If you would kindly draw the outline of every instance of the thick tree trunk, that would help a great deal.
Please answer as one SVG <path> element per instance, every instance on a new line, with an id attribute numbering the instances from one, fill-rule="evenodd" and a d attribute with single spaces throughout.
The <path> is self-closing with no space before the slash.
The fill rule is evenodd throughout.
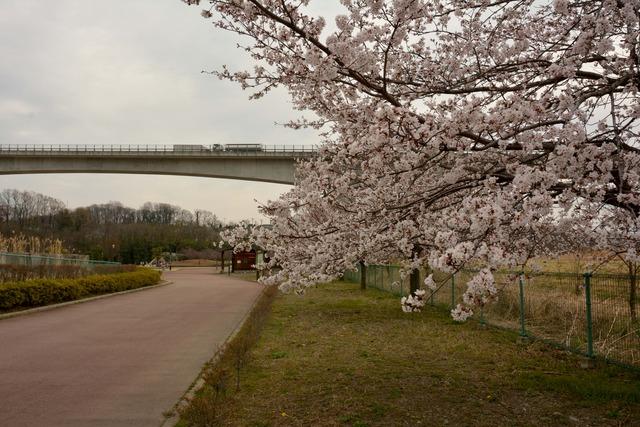
<path id="1" fill-rule="evenodd" d="M 416 269 L 411 271 L 410 276 L 410 293 L 413 294 L 419 289 L 419 274 L 420 274 L 418 269 Z"/>
<path id="2" fill-rule="evenodd" d="M 419 284 L 420 280 L 419 277 L 420 273 L 419 269 L 413 269 L 410 274 L 410 294 L 412 295 L 420 288 Z M 414 245 L 412 253 L 412 258 L 418 256 L 420 251 L 420 245 Z"/>
<path id="3" fill-rule="evenodd" d="M 365 291 L 367 286 L 366 281 L 366 266 L 363 260 L 359 262 L 360 272 L 360 289 Z"/>
<path id="4" fill-rule="evenodd" d="M 220 260 L 221 264 L 221 268 L 220 272 L 223 273 L 224 273 L 225 269 L 225 250 L 221 250 L 221 255 Z"/>

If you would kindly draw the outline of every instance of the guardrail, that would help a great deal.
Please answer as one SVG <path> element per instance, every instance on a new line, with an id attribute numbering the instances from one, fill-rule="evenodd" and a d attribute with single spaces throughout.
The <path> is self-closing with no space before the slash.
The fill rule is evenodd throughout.
<path id="1" fill-rule="evenodd" d="M 317 146 L 289 145 L 232 144 L 229 148 L 216 144 L 208 146 L 184 145 L 114 145 L 92 144 L 85 145 L 49 144 L 0 144 L 0 153 L 29 155 L 62 153 L 75 154 L 98 154 L 102 155 L 115 154 L 158 154 L 188 156 L 267 156 L 292 154 L 299 155 L 313 155 L 317 150 Z"/>

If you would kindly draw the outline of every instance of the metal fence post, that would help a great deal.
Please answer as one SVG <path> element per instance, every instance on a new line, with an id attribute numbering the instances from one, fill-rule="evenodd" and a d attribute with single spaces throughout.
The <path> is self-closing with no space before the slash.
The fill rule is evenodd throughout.
<path id="1" fill-rule="evenodd" d="M 519 285 L 520 317 L 520 337 L 525 338 L 527 335 L 525 325 L 525 311 L 524 288 L 524 272 L 521 272 L 519 276 Z"/>
<path id="2" fill-rule="evenodd" d="M 454 309 L 455 307 L 455 274 L 452 274 L 451 279 L 451 308 Z"/>
<path id="3" fill-rule="evenodd" d="M 594 356 L 593 349 L 593 334 L 592 313 L 591 290 L 591 273 L 584 273 L 585 300 L 586 308 L 587 335 L 587 357 L 591 358 Z"/>

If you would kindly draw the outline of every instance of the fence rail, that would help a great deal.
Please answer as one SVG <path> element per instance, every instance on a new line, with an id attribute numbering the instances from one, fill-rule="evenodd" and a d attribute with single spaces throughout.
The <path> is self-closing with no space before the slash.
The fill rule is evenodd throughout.
<path id="1" fill-rule="evenodd" d="M 134 266 L 128 266 L 115 262 L 91 260 L 86 256 L 40 255 L 36 254 L 0 252 L 0 285 L 7 282 L 21 282 L 36 279 L 58 279 L 77 278 L 93 274 L 110 274 L 136 270 Z"/>
<path id="2" fill-rule="evenodd" d="M 0 264 L 27 265 L 76 265 L 86 267 L 91 267 L 99 265 L 120 265 L 119 262 L 91 260 L 86 257 L 66 257 L 62 255 L 58 256 L 52 255 L 43 255 L 22 253 L 0 252 Z"/>
<path id="3" fill-rule="evenodd" d="M 600 357 L 617 363 L 640 368 L 640 294 L 637 290 L 637 281 L 633 276 L 612 274 L 543 273 L 535 274 L 523 274 L 511 272 L 495 272 L 494 276 L 499 290 L 498 299 L 474 313 L 474 317 L 481 322 L 516 331 L 522 336 L 540 339 L 588 357 Z M 427 292 L 429 305 L 449 310 L 462 302 L 467 283 L 476 272 L 469 270 L 452 275 L 434 271 L 434 279 L 440 286 L 434 293 Z M 409 276 L 401 277 L 399 266 L 385 265 L 369 265 L 365 267 L 367 286 L 394 293 L 399 296 L 409 294 Z M 344 280 L 360 283 L 361 271 L 357 270 L 345 272 Z M 426 276 L 426 270 L 420 270 L 419 275 L 421 284 Z"/>
<path id="4" fill-rule="evenodd" d="M 226 146 L 216 144 L 212 145 L 158 145 L 150 144 L 143 145 L 89 144 L 85 145 L 75 144 L 0 144 L 0 154 L 9 155 L 42 155 L 46 154 L 73 155 L 83 154 L 88 155 L 129 155 L 133 154 L 187 156 L 236 156 L 263 157 L 288 155 L 311 156 L 317 152 L 317 146 L 289 145 L 233 144 Z"/>

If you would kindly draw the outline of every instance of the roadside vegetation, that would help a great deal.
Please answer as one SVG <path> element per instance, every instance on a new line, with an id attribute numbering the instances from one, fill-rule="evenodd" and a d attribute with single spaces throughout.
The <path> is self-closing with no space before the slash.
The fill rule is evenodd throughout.
<path id="1" fill-rule="evenodd" d="M 110 264 L 100 265 L 81 264 L 55 265 L 50 264 L 32 265 L 6 264 L 0 264 L 0 283 L 11 282 L 16 282 L 37 279 L 62 279 L 77 278 L 92 275 L 112 274 L 135 271 L 137 267 L 133 265 Z"/>
<path id="2" fill-rule="evenodd" d="M 621 256 L 613 256 L 609 253 L 605 252 L 591 251 L 578 251 L 564 254 L 553 257 L 535 258 L 532 263 L 541 272 L 554 272 L 574 273 L 581 274 L 586 272 L 595 270 L 599 273 L 629 274 L 628 267 Z"/>
<path id="3" fill-rule="evenodd" d="M 74 253 L 87 254 L 93 260 L 117 261 L 127 264 L 137 264 L 147 262 L 165 252 L 169 253 L 186 252 L 187 257 L 204 257 L 218 259 L 219 255 L 212 249 L 212 242 L 217 241 L 219 232 L 224 226 L 214 213 L 199 209 L 190 211 L 174 205 L 148 202 L 136 209 L 125 206 L 118 202 L 112 202 L 70 209 L 60 200 L 39 193 L 10 189 L 0 189 L 0 251 L 40 253 Z"/>
<path id="4" fill-rule="evenodd" d="M 556 344 L 583 353 L 588 352 L 588 346 L 585 280 L 583 273 L 592 270 L 587 266 L 602 265 L 590 279 L 591 324 L 593 348 L 596 355 L 640 368 L 640 321 L 637 314 L 640 303 L 640 294 L 637 290 L 638 277 L 625 274 L 626 265 L 615 258 L 606 263 L 602 264 L 603 254 L 566 255 L 554 260 L 549 258 L 538 261 L 543 268 L 546 263 L 554 266 L 557 270 L 539 269 L 526 271 L 523 277 L 522 300 L 520 299 L 519 274 L 513 270 L 498 270 L 493 272 L 497 292 L 495 297 L 481 309 L 475 311 L 472 317 L 478 321 L 483 320 L 493 325 L 520 331 L 524 320 L 524 334 L 551 341 Z M 479 269 L 459 270 L 452 279 L 451 274 L 436 270 L 420 269 L 418 283 L 424 283 L 430 273 L 437 285 L 433 293 L 427 289 L 426 303 L 449 310 L 464 302 L 464 296 L 470 282 Z M 378 265 L 372 264 L 367 266 L 367 286 L 406 296 L 410 288 L 410 277 L 400 275 L 401 266 L 397 265 Z M 359 271 L 347 271 L 344 277 L 346 281 L 360 283 Z M 611 273 L 617 268 L 621 273 Z M 519 316 L 524 309 L 524 319 Z"/>
<path id="5" fill-rule="evenodd" d="M 582 352 L 587 352 L 587 320 L 584 278 L 582 273 L 567 271 L 566 273 L 558 272 L 526 273 L 523 278 L 523 291 L 524 317 L 527 333 Z M 640 296 L 635 289 L 637 281 L 635 277 L 617 273 L 599 273 L 590 277 L 591 324 L 594 350 L 596 354 L 640 368 L 640 325 L 637 308 L 640 304 Z M 487 322 L 515 330 L 520 330 L 520 295 L 517 275 L 495 271 L 494 276 L 499 290 L 496 299 L 474 314 L 477 321 L 482 315 Z M 463 271 L 456 275 L 455 295 L 457 303 L 461 303 L 469 282 L 475 273 Z M 436 294 L 433 299 L 435 303 L 450 307 L 451 297 L 450 279 Z"/>
<path id="6" fill-rule="evenodd" d="M 139 268 L 134 271 L 111 274 L 93 275 L 72 279 L 39 279 L 0 283 L 0 312 L 7 312 L 70 301 L 100 295 L 139 288 L 157 284 L 160 280 L 160 272 L 145 268 Z"/>
<path id="7" fill-rule="evenodd" d="M 594 369 L 580 369 L 582 358 L 537 342 L 518 344 L 515 333 L 483 327 L 476 322 L 457 324 L 443 310 L 427 306 L 422 313 L 402 313 L 395 295 L 371 289 L 361 293 L 357 284 L 337 282 L 308 290 L 308 296 L 286 295 L 277 297 L 257 345 L 248 354 L 243 351 L 240 365 L 232 350 L 227 350 L 219 363 L 207 368 L 205 386 L 182 412 L 181 426 L 194 425 L 272 426 L 287 425 L 357 426 L 432 425 L 586 425 L 634 425 L 640 417 L 640 372 L 597 363 Z"/>
<path id="8" fill-rule="evenodd" d="M 245 370 L 249 362 L 254 347 L 258 341 L 269 316 L 273 302 L 278 293 L 277 286 L 267 286 L 263 291 L 245 320 L 241 328 L 222 346 L 203 370 L 202 375 L 204 385 L 191 399 L 184 402 L 179 402 L 177 409 L 181 419 L 178 425 L 200 425 L 204 426 L 217 425 L 221 419 L 222 407 L 227 399 L 229 392 L 239 392 L 245 375 Z"/>

